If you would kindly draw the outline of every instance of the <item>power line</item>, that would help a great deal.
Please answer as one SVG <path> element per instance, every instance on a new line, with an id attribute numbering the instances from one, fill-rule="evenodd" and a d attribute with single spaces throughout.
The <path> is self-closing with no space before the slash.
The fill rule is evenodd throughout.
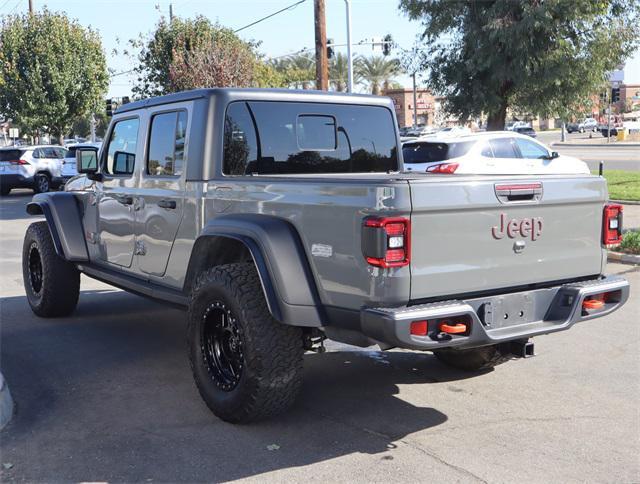
<path id="1" fill-rule="evenodd" d="M 4 8 L 11 0 L 7 0 L 0 6 L 0 10 Z"/>
<path id="2" fill-rule="evenodd" d="M 18 7 L 22 2 L 22 0 L 18 0 L 18 1 L 13 8 L 9 13 L 9 15 L 13 13 Z"/>
<path id="3" fill-rule="evenodd" d="M 234 30 L 234 33 L 241 31 L 259 23 L 285 11 L 292 9 L 301 4 L 307 0 L 300 0 L 284 8 L 264 17 L 257 20 L 253 22 L 238 29 Z"/>

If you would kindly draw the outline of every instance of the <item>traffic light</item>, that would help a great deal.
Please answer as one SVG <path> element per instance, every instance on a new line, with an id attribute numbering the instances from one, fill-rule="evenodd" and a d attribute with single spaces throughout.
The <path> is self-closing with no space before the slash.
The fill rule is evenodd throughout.
<path id="1" fill-rule="evenodd" d="M 112 117 L 113 113 L 113 103 L 111 98 L 106 100 L 106 114 L 108 117 Z"/>
<path id="2" fill-rule="evenodd" d="M 393 40 L 391 34 L 387 34 L 383 39 L 382 53 L 385 56 L 389 55 L 391 51 L 392 45 Z"/>
<path id="3" fill-rule="evenodd" d="M 334 51 L 333 47 L 334 41 L 333 39 L 327 39 L 327 57 L 328 59 L 332 59 L 334 56 Z"/>
<path id="4" fill-rule="evenodd" d="M 616 103 L 620 101 L 620 88 L 612 88 L 611 95 L 611 101 L 612 103 Z"/>

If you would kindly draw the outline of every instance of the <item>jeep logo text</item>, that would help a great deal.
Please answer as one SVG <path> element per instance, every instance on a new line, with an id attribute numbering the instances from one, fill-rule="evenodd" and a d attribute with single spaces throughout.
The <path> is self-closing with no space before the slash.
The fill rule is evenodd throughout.
<path id="1" fill-rule="evenodd" d="M 526 218 L 522 220 L 514 219 L 508 220 L 506 213 L 500 213 L 500 224 L 491 228 L 492 235 L 496 239 L 502 239 L 506 235 L 510 238 L 522 237 L 525 238 L 530 237 L 533 242 L 541 236 L 543 229 L 543 221 L 542 217 L 538 217 Z"/>

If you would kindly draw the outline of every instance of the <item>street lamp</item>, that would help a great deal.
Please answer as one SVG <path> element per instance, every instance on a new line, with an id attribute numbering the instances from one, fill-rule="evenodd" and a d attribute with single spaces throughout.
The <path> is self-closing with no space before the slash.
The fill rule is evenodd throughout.
<path id="1" fill-rule="evenodd" d="M 347 92 L 352 93 L 353 91 L 353 63 L 351 45 L 351 7 L 350 0 L 345 0 L 346 12 L 347 39 L 347 49 L 348 71 L 348 79 Z"/>

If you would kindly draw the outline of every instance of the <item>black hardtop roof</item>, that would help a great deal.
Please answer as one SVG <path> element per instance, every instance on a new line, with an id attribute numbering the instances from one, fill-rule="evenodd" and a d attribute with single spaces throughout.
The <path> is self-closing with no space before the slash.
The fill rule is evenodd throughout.
<path id="1" fill-rule="evenodd" d="M 390 98 L 363 94 L 354 94 L 308 90 L 276 89 L 242 88 L 210 88 L 186 91 L 155 97 L 144 99 L 123 105 L 116 110 L 116 114 L 142 109 L 149 107 L 206 98 L 215 97 L 224 103 L 241 100 L 252 101 L 312 102 L 320 102 L 344 104 L 377 105 L 390 107 L 391 102 Z"/>

